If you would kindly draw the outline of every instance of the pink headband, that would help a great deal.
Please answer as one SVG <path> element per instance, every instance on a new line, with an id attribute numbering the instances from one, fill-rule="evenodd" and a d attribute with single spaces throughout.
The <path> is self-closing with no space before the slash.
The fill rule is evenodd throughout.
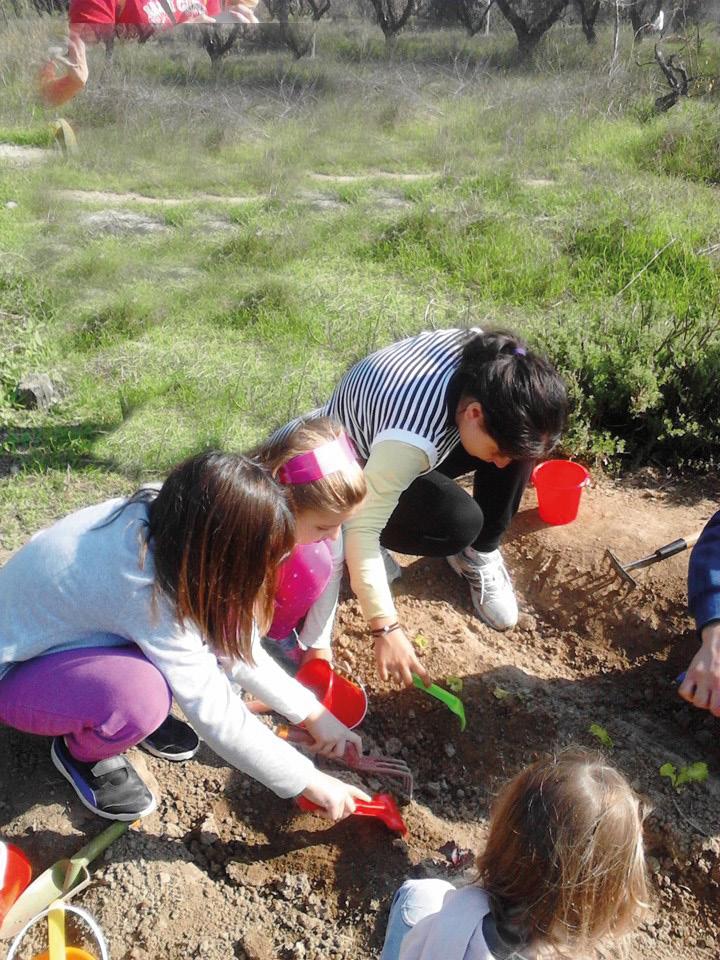
<path id="1" fill-rule="evenodd" d="M 285 484 L 301 484 L 313 482 L 330 474 L 344 470 L 353 465 L 357 466 L 356 454 L 353 446 L 346 434 L 342 433 L 339 437 L 312 450 L 298 455 L 289 460 L 279 471 L 278 476 L 280 481 Z"/>

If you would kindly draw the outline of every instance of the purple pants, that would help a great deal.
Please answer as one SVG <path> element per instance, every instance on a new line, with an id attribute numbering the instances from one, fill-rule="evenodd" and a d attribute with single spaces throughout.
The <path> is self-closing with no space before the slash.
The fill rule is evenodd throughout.
<path id="1" fill-rule="evenodd" d="M 93 762 L 115 756 L 141 741 L 162 723 L 170 711 L 172 696 L 165 678 L 135 645 L 121 647 L 92 647 L 49 654 L 15 665 L 0 681 L 0 722 L 27 733 L 49 736 L 64 736 L 69 750 L 76 759 L 85 762 Z"/>

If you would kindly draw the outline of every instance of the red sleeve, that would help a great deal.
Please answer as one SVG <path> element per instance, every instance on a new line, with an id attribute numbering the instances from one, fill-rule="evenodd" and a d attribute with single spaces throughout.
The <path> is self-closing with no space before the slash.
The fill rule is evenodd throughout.
<path id="1" fill-rule="evenodd" d="M 114 25 L 116 21 L 116 5 L 115 0 L 70 0 L 69 11 L 69 19 L 71 26 L 82 24 Z"/>
<path id="2" fill-rule="evenodd" d="M 222 11 L 222 4 L 221 0 L 206 0 L 206 7 L 208 15 L 214 17 L 219 15 Z"/>

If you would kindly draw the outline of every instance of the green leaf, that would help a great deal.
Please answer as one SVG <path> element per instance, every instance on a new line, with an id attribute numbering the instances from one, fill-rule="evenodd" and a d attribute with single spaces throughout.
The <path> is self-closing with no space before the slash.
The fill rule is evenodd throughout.
<path id="1" fill-rule="evenodd" d="M 676 787 L 677 775 L 676 767 L 671 763 L 667 762 L 658 769 L 661 776 L 670 779 L 671 783 Z"/>
<path id="2" fill-rule="evenodd" d="M 596 723 L 592 723 L 589 728 L 589 732 L 606 748 L 611 749 L 614 747 L 614 742 L 606 729 L 602 726 Z"/>
<path id="3" fill-rule="evenodd" d="M 418 634 L 413 641 L 414 645 L 420 650 L 425 650 L 429 646 L 429 642 L 427 638 L 421 634 Z"/>
<path id="4" fill-rule="evenodd" d="M 511 695 L 509 691 L 499 686 L 496 686 L 493 691 L 493 695 L 496 699 L 501 700 L 505 699 Z"/>
<path id="5" fill-rule="evenodd" d="M 695 762 L 681 769 L 675 784 L 676 788 L 688 782 L 702 782 L 706 780 L 708 776 L 708 768 L 706 762 Z"/>
<path id="6" fill-rule="evenodd" d="M 459 693 L 462 692 L 463 686 L 463 681 L 460 677 L 452 676 L 447 677 L 447 685 L 450 690 L 455 693 Z"/>

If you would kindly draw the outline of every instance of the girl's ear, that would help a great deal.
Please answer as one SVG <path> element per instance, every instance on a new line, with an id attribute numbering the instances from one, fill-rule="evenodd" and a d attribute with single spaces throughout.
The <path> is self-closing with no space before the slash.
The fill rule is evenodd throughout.
<path id="1" fill-rule="evenodd" d="M 467 406 L 464 411 L 465 418 L 472 423 L 481 427 L 484 427 L 484 413 L 481 405 L 478 401 L 472 400 Z"/>

